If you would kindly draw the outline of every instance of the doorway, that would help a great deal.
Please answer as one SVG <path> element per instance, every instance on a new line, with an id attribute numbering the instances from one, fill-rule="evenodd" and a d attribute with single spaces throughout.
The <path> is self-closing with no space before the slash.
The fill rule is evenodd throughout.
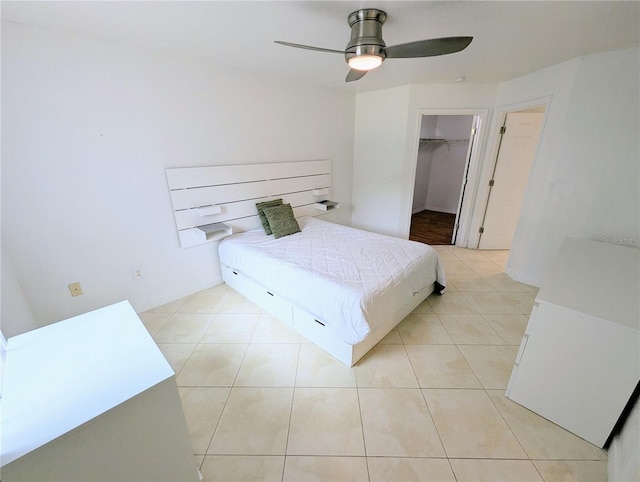
<path id="1" fill-rule="evenodd" d="M 417 155 L 409 239 L 432 245 L 448 245 L 455 244 L 473 147 L 477 121 L 477 115 L 426 115 L 421 116 L 419 145 Z"/>
<path id="2" fill-rule="evenodd" d="M 529 180 L 529 176 L 533 165 L 542 129 L 545 110 L 544 105 L 522 110 L 507 112 L 500 128 L 499 139 L 484 212 L 479 233 L 478 248 L 488 250 L 510 250 Z"/>

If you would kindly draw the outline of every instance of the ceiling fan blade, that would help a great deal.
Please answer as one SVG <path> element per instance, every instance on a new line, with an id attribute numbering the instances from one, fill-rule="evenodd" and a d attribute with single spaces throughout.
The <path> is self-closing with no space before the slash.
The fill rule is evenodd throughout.
<path id="1" fill-rule="evenodd" d="M 323 48 L 293 43 L 282 41 L 274 41 L 274 43 L 291 47 L 317 51 L 335 53 L 339 53 L 344 55 L 344 51 Z"/>
<path id="2" fill-rule="evenodd" d="M 458 52 L 465 49 L 471 42 L 474 37 L 447 37 L 424 40 L 397 45 L 385 48 L 386 58 L 409 58 L 426 57 L 442 55 Z"/>
<path id="3" fill-rule="evenodd" d="M 356 81 L 360 79 L 366 75 L 367 71 L 359 71 L 361 70 L 350 69 L 350 70 L 345 79 L 345 82 L 349 82 Z"/>

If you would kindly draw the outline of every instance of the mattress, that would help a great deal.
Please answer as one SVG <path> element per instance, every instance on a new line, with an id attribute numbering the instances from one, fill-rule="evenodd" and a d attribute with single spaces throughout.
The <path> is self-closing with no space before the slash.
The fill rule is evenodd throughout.
<path id="1" fill-rule="evenodd" d="M 443 266 L 435 250 L 425 244 L 361 230 L 310 217 L 298 219 L 302 232 L 276 239 L 271 235 L 266 235 L 262 229 L 240 233 L 224 238 L 219 245 L 220 263 L 267 288 L 271 292 L 289 301 L 321 321 L 333 331 L 335 335 L 348 344 L 354 345 L 365 339 L 368 334 L 395 314 L 417 294 L 429 295 L 434 285 L 445 287 L 445 276 Z"/>

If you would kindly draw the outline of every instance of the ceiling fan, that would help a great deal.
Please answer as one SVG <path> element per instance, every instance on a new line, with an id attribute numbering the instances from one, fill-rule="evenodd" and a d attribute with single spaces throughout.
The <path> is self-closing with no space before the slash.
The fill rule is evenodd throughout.
<path id="1" fill-rule="evenodd" d="M 368 71 L 380 66 L 386 58 L 411 58 L 437 56 L 458 52 L 465 49 L 471 42 L 473 37 L 464 36 L 436 38 L 406 43 L 387 47 L 382 38 L 382 26 L 386 20 L 387 16 L 386 12 L 378 9 L 361 9 L 351 13 L 348 17 L 348 22 L 351 29 L 351 38 L 344 51 L 311 46 L 282 41 L 275 41 L 275 43 L 287 46 L 317 51 L 343 54 L 350 68 L 345 80 L 347 82 L 355 81 L 361 79 Z"/>

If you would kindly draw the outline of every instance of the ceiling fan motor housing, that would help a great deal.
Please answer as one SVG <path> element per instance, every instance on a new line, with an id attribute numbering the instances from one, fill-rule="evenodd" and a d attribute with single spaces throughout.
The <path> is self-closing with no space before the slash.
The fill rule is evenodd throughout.
<path id="1" fill-rule="evenodd" d="M 361 9 L 350 14 L 348 18 L 348 22 L 351 28 L 351 35 L 350 40 L 345 51 L 345 58 L 348 63 L 350 58 L 365 55 L 371 55 L 381 57 L 384 61 L 385 55 L 384 49 L 386 46 L 382 38 L 382 26 L 385 21 L 387 16 L 384 11 L 377 9 Z"/>

